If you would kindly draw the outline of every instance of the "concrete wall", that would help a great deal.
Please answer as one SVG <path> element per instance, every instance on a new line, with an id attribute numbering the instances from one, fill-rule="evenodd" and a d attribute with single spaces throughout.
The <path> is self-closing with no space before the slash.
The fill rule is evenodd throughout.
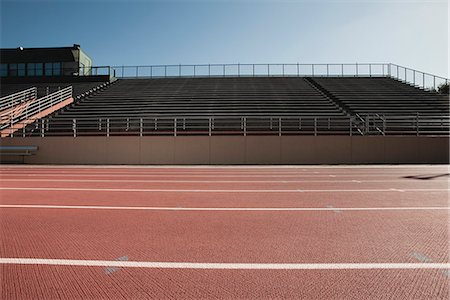
<path id="1" fill-rule="evenodd" d="M 37 145 L 39 149 L 36 155 L 25 157 L 25 163 L 48 164 L 354 164 L 377 163 L 449 163 L 449 137 L 386 136 L 276 136 L 178 136 L 124 137 L 55 137 L 1 138 L 1 145 Z M 4 156 L 1 160 L 20 160 L 16 157 L 9 157 Z"/>

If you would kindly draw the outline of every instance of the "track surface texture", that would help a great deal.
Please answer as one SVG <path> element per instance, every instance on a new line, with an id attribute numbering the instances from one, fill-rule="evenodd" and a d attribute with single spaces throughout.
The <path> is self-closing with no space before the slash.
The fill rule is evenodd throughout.
<path id="1" fill-rule="evenodd" d="M 2 165 L 0 169 L 0 299 L 344 299 L 450 299 L 449 219 L 449 166 L 328 166 L 242 167 L 144 167 L 22 166 Z"/>

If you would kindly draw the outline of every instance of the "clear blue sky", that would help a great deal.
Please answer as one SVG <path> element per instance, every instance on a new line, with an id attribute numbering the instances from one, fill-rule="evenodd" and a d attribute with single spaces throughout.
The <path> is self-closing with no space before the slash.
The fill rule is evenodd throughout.
<path id="1" fill-rule="evenodd" d="M 214 63 L 318 63 L 391 62 L 439 75 L 449 77 L 448 38 L 449 32 L 448 21 L 449 9 L 447 0 L 404 1 L 400 0 L 372 0 L 336 1 L 328 0 L 294 1 L 245 0 L 239 1 L 211 0 L 198 1 L 90 0 L 46 0 L 1 0 L 1 48 L 67 46 L 77 43 L 93 58 L 95 65 L 128 65 Z"/>

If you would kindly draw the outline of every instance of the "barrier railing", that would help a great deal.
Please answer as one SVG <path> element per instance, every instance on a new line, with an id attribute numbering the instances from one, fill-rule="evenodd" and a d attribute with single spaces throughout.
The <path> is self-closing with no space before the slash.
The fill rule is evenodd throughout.
<path id="1" fill-rule="evenodd" d="M 63 89 L 57 91 L 46 96 L 29 102 L 22 106 L 20 111 L 7 111 L 1 114 L 0 115 L 1 120 L 2 120 L 0 129 L 2 130 L 6 128 L 11 127 L 16 124 L 20 124 L 20 122 L 26 120 L 26 124 L 29 124 L 32 117 L 59 103 L 72 97 L 72 85 Z"/>
<path id="2" fill-rule="evenodd" d="M 124 66 L 112 66 L 110 73 L 117 78 L 158 78 L 181 77 L 255 77 L 259 76 L 280 77 L 306 76 L 315 77 L 343 77 L 347 76 L 358 77 L 391 77 L 421 88 L 429 90 L 435 90 L 442 84 L 448 84 L 450 80 L 446 78 L 390 63 L 379 63 L 313 64 L 294 63 L 286 64 L 239 64 L 200 64 L 156 65 Z"/>
<path id="3" fill-rule="evenodd" d="M 38 120 L 16 132 L 13 136 L 74 136 L 108 136 L 125 135 L 140 136 L 163 135 L 177 136 L 182 135 L 276 135 L 280 136 L 285 135 L 390 135 L 449 135 L 450 122 L 448 116 L 387 116 L 371 114 L 366 115 L 335 117 L 254 117 L 179 117 L 175 118 L 163 117 L 105 118 L 57 119 L 46 118 Z"/>
<path id="4" fill-rule="evenodd" d="M 0 98 L 0 111 L 2 111 L 6 109 L 10 109 L 19 104 L 25 102 L 32 100 L 37 98 L 37 88 L 35 87 L 31 87 L 31 88 L 9 95 Z"/>

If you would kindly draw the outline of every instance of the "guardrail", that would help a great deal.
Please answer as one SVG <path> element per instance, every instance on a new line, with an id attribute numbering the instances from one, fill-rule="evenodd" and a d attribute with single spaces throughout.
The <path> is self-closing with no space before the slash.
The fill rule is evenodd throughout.
<path id="1" fill-rule="evenodd" d="M 0 113 L 1 124 L 0 129 L 2 130 L 6 128 L 11 127 L 16 124 L 20 124 L 21 121 L 26 121 L 28 124 L 33 116 L 40 113 L 53 106 L 60 103 L 65 100 L 72 97 L 72 86 L 70 86 L 52 93 L 44 97 L 30 101 L 21 106 L 20 109 L 9 110 L 1 114 Z"/>
<path id="2" fill-rule="evenodd" d="M 172 118 L 166 117 L 103 118 L 57 119 L 48 118 L 37 120 L 32 124 L 15 133 L 14 136 L 44 136 L 121 136 L 125 135 L 138 136 L 167 135 L 173 136 L 186 135 L 274 135 L 349 135 L 449 135 L 450 122 L 448 116 L 388 116 L 371 114 L 365 115 L 334 117 L 297 117 L 293 116 L 275 117 L 183 117 Z"/>
<path id="3" fill-rule="evenodd" d="M 25 102 L 36 99 L 37 97 L 37 88 L 35 87 L 31 87 L 31 88 L 9 95 L 0 98 L 0 111 L 2 111 L 6 109 L 10 109 L 19 104 Z"/>
<path id="4" fill-rule="evenodd" d="M 282 63 L 274 64 L 201 64 L 155 65 L 125 66 L 111 66 L 110 75 L 119 78 L 158 78 L 181 77 L 255 77 L 259 76 L 288 77 L 297 77 L 301 76 L 316 77 L 343 77 L 347 76 L 356 77 L 391 77 L 421 88 L 428 90 L 436 90 L 440 84 L 448 84 L 450 80 L 446 78 L 390 63 L 374 63 L 312 64 L 294 63 L 286 64 Z"/>

